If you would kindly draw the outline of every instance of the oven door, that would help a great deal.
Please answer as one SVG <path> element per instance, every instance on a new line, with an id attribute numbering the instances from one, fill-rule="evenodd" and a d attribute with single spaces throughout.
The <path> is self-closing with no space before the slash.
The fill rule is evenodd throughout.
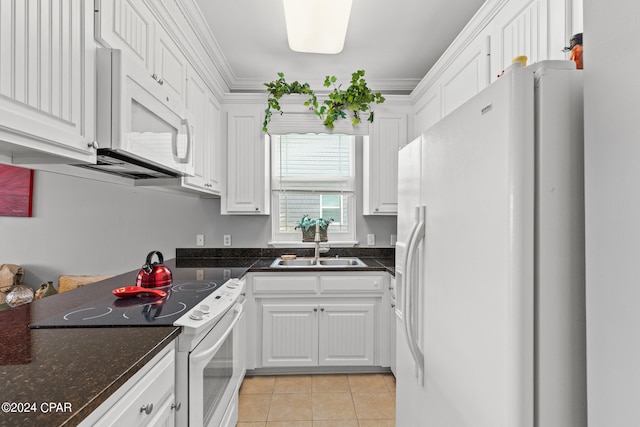
<path id="1" fill-rule="evenodd" d="M 237 392 L 245 372 L 243 347 L 241 343 L 245 336 L 242 332 L 244 321 L 243 304 L 236 303 L 232 308 L 216 325 L 212 330 L 194 349 L 189 356 L 189 427 L 214 427 L 235 426 L 237 419 Z"/>

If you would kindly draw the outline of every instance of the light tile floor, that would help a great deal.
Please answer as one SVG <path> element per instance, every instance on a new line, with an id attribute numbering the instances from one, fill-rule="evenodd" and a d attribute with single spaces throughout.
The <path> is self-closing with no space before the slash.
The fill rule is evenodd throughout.
<path id="1" fill-rule="evenodd" d="M 246 377 L 241 386 L 239 400 L 239 418 L 237 427 L 395 427 L 395 377 L 391 374 L 337 374 L 335 375 L 304 375 L 260 376 Z"/>

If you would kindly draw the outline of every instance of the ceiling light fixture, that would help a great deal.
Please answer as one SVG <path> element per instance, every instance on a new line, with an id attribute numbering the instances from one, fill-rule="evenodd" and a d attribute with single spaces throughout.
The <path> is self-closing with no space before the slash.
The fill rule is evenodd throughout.
<path id="1" fill-rule="evenodd" d="M 343 49 L 352 4 L 352 0 L 283 0 L 289 47 L 296 52 L 312 53 L 335 54 L 340 53 Z"/>

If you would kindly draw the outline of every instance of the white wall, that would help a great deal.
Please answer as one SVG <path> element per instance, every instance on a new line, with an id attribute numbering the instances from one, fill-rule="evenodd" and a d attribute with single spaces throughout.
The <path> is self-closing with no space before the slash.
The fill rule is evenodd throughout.
<path id="1" fill-rule="evenodd" d="M 160 250 L 166 258 L 175 258 L 175 248 L 193 245 L 197 233 L 210 234 L 214 226 L 210 219 L 219 208 L 210 200 L 125 185 L 80 178 L 61 174 L 36 170 L 34 178 L 33 214 L 31 218 L 0 217 L 0 263 L 12 263 L 21 265 L 26 269 L 25 282 L 35 288 L 44 281 L 57 281 L 59 274 L 116 274 L 140 268 L 151 250 Z"/>
<path id="2" fill-rule="evenodd" d="M 640 108 L 640 2 L 636 0 L 584 0 L 585 155 L 586 159 L 587 295 L 587 342 L 589 427 L 623 427 L 640 425 L 640 263 L 640 140 L 639 136 Z"/>

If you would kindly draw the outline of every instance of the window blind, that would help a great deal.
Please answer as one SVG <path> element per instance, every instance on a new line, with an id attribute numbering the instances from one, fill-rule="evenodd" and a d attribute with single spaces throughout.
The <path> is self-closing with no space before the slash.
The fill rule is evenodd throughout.
<path id="1" fill-rule="evenodd" d="M 272 166 L 272 189 L 274 193 L 274 206 L 278 207 L 277 227 L 274 227 L 274 240 L 283 240 L 289 232 L 289 239 L 294 238 L 301 232 L 295 229 L 303 216 L 308 215 L 312 218 L 322 217 L 333 222 L 329 228 L 329 233 L 351 233 L 354 226 L 351 216 L 351 209 L 355 209 L 353 198 L 355 182 L 354 137 L 346 135 L 306 134 L 289 134 L 272 136 L 273 147 Z"/>

